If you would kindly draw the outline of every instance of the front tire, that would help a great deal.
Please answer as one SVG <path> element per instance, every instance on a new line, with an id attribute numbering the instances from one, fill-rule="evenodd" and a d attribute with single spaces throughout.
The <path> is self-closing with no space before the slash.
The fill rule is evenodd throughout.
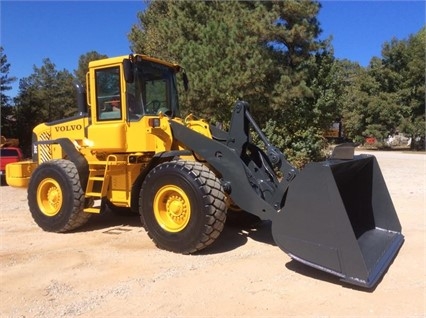
<path id="1" fill-rule="evenodd" d="M 222 231 L 226 218 L 226 207 L 224 191 L 218 179 L 206 166 L 197 162 L 177 160 L 160 164 L 148 173 L 141 188 L 139 200 L 141 219 L 149 236 L 159 248 L 183 254 L 189 254 L 203 249 L 213 243 Z"/>
<path id="2" fill-rule="evenodd" d="M 88 203 L 81 187 L 79 175 L 75 165 L 69 160 L 59 159 L 61 160 L 52 160 L 41 164 L 33 173 L 30 180 L 28 188 L 28 202 L 30 211 L 34 220 L 43 230 L 51 232 L 65 232 L 70 231 L 79 227 L 87 222 L 91 215 L 90 213 L 85 213 L 83 210 Z"/>

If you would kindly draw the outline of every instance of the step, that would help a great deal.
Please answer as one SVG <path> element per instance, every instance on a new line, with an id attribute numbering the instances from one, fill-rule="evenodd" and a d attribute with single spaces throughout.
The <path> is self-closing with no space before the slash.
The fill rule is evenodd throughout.
<path id="1" fill-rule="evenodd" d="M 90 208 L 86 208 L 82 211 L 89 213 L 100 213 L 100 209 L 101 211 L 100 207 L 88 207 Z"/>
<path id="2" fill-rule="evenodd" d="M 96 197 L 100 198 L 101 196 L 101 192 L 87 192 L 85 195 L 85 197 Z"/>
<path id="3" fill-rule="evenodd" d="M 89 175 L 89 180 L 94 181 L 103 181 L 104 179 L 104 177 L 90 177 Z"/>

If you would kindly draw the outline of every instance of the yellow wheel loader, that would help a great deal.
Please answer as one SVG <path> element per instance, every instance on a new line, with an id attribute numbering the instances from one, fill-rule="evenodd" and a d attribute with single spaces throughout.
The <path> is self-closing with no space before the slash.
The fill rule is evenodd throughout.
<path id="1" fill-rule="evenodd" d="M 277 245 L 294 259 L 339 277 L 345 282 L 369 288 L 374 286 L 383 275 L 396 255 L 404 240 L 397 215 L 375 157 L 370 155 L 354 155 L 354 145 L 338 146 L 327 161 L 309 164 L 300 172 L 287 162 L 283 153 L 270 143 L 252 117 L 247 102 L 238 101 L 234 107 L 229 130 L 225 131 L 191 115 L 180 118 L 177 85 L 177 73 L 181 73 L 185 88 L 189 81 L 180 66 L 140 54 L 90 61 L 87 76 L 87 90 L 77 84 L 79 113 L 71 118 L 40 124 L 33 129 L 32 160 L 8 165 L 6 174 L 8 185 L 28 188 L 28 205 L 35 222 L 45 231 L 64 232 L 73 230 L 83 225 L 93 213 L 99 213 L 106 207 L 140 214 L 144 228 L 159 248 L 183 254 L 194 253 L 212 244 L 223 230 L 228 208 L 244 210 L 263 220 L 271 220 L 273 237 Z M 257 133 L 265 147 L 255 146 L 250 137 L 251 133 Z"/>

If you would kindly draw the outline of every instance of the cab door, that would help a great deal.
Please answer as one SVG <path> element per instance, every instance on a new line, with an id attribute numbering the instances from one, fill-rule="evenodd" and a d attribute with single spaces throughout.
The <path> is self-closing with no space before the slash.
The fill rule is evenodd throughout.
<path id="1" fill-rule="evenodd" d="M 141 71 L 137 75 L 132 83 L 127 83 L 125 92 L 127 109 L 126 114 L 127 122 L 128 152 L 154 152 L 156 153 L 161 151 L 170 150 L 172 139 L 170 127 L 166 116 L 169 112 L 171 108 L 170 95 L 170 81 L 168 77 L 164 78 L 161 74 L 157 74 L 150 72 L 145 68 L 145 73 Z M 160 113 L 163 120 L 159 121 Z"/>
<path id="2" fill-rule="evenodd" d="M 88 128 L 88 137 L 93 143 L 94 150 L 125 152 L 127 147 L 126 136 L 125 109 L 126 100 L 122 93 L 124 85 L 121 74 L 121 64 L 117 65 L 110 65 L 103 67 L 94 69 L 91 74 L 91 88 L 92 99 L 91 112 L 92 123 Z"/>

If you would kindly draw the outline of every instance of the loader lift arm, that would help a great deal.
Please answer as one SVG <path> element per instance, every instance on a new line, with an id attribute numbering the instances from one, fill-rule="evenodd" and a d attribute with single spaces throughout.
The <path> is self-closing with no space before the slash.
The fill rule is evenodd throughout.
<path id="1" fill-rule="evenodd" d="M 296 176 L 297 170 L 286 159 L 283 153 L 278 148 L 271 144 L 251 115 L 249 111 L 249 106 L 247 102 L 242 101 L 238 101 L 234 108 L 227 144 L 227 146 L 234 149 L 239 152 L 241 157 L 246 146 L 252 145 L 250 142 L 250 135 L 249 126 L 251 126 L 264 144 L 266 151 L 267 158 L 268 158 L 272 167 L 280 170 L 285 180 L 289 182 Z"/>
<path id="2" fill-rule="evenodd" d="M 195 153 L 206 161 L 220 174 L 225 191 L 230 195 L 235 204 L 244 210 L 256 215 L 262 219 L 272 219 L 277 212 L 284 206 L 285 193 L 291 180 L 296 176 L 297 171 L 285 158 L 284 154 L 271 144 L 250 115 L 248 102 L 238 101 L 234 108 L 229 132 L 225 133 L 219 129 L 211 127 L 213 134 L 220 135 L 219 138 L 210 139 L 174 121 L 170 121 L 174 137 Z M 250 141 L 250 127 L 255 130 L 265 145 L 266 153 Z M 279 169 L 284 177 L 280 182 L 274 169 Z"/>

